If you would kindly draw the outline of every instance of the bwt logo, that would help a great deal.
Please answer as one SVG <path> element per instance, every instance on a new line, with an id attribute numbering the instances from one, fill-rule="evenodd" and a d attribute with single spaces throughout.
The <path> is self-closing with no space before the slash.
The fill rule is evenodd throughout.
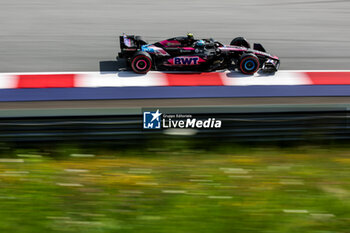
<path id="1" fill-rule="evenodd" d="M 160 129 L 161 127 L 161 117 L 159 117 L 163 114 L 159 112 L 159 108 L 156 112 L 144 112 L 143 115 L 143 128 L 146 129 Z"/>
<path id="2" fill-rule="evenodd" d="M 199 57 L 176 57 L 174 58 L 173 59 L 173 64 L 178 65 L 197 65 L 199 62 Z"/>

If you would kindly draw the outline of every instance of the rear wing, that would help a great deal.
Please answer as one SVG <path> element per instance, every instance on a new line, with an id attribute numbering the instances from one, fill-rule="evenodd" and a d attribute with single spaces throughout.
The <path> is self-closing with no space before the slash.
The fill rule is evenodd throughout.
<path id="1" fill-rule="evenodd" d="M 121 50 L 129 48 L 130 49 L 137 49 L 138 46 L 137 45 L 135 40 L 135 36 L 133 35 L 127 35 L 123 34 L 123 35 L 119 37 L 120 45 Z"/>
<path id="2" fill-rule="evenodd" d="M 128 35 L 124 34 L 121 36 L 119 36 L 119 38 L 121 53 L 119 53 L 119 57 L 126 57 L 130 56 L 140 49 L 142 45 L 147 44 L 146 42 L 142 40 L 140 36 Z"/>
<path id="3" fill-rule="evenodd" d="M 138 49 L 142 47 L 140 46 L 147 44 L 147 42 L 143 41 L 141 37 L 139 36 L 129 35 L 123 34 L 123 35 L 119 37 L 120 41 L 120 45 L 121 49 L 132 48 L 136 48 Z"/>

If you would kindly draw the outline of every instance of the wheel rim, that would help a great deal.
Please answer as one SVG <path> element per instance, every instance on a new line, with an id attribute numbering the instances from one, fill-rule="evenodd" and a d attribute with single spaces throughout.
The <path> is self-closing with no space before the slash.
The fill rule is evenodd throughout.
<path id="1" fill-rule="evenodd" d="M 245 62 L 244 67 L 247 71 L 253 71 L 256 67 L 256 63 L 251 59 L 249 59 Z"/>
<path id="2" fill-rule="evenodd" d="M 131 63 L 132 70 L 137 73 L 144 74 L 148 72 L 151 69 L 152 63 L 151 59 L 148 57 L 143 55 L 139 55 L 139 56 L 134 57 L 133 61 Z"/>
<path id="3" fill-rule="evenodd" d="M 137 61 L 136 64 L 136 68 L 140 70 L 143 70 L 147 68 L 147 62 L 145 60 L 141 59 Z"/>

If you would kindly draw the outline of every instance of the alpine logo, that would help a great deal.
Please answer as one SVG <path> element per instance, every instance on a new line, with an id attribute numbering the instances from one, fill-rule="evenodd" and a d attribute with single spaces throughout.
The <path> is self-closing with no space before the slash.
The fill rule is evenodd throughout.
<path id="1" fill-rule="evenodd" d="M 177 57 L 173 58 L 171 63 L 175 65 L 198 65 L 199 63 L 199 57 L 193 56 L 195 57 Z"/>

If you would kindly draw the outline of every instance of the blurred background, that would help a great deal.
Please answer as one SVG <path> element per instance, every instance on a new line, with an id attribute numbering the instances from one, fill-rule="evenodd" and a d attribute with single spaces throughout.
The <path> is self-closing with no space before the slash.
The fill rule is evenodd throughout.
<path id="1" fill-rule="evenodd" d="M 226 0 L 214 1 L 210 0 L 174 1 L 167 0 L 157 1 L 132 0 L 126 1 L 98 0 L 63 0 L 59 1 L 47 0 L 15 0 L 0 2 L 0 71 L 5 72 L 70 71 L 99 71 L 99 61 L 115 60 L 119 46 L 117 37 L 123 33 L 141 35 L 145 40 L 151 42 L 193 32 L 195 37 L 211 37 L 228 44 L 234 37 L 243 36 L 253 42 L 261 42 L 268 51 L 281 57 L 281 69 L 347 69 L 350 61 L 350 33 L 348 29 L 350 18 L 350 2 L 345 0 L 287 0 L 283 1 L 273 0 Z"/>
<path id="2" fill-rule="evenodd" d="M 218 98 L 138 100 L 117 100 L 10 102 L 0 102 L 0 232 L 82 232 L 86 233 L 117 232 L 157 232 L 176 233 L 180 232 L 223 233 L 231 232 L 294 233 L 346 233 L 350 228 L 350 158 L 348 117 L 349 97 L 288 98 Z M 350 56 L 350 0 L 222 0 L 160 1 L 130 0 L 68 0 L 14 0 L 0 2 L 0 72 L 54 72 L 101 71 L 100 62 L 114 61 L 119 49 L 118 36 L 123 33 L 140 35 L 147 41 L 152 42 L 192 32 L 196 38 L 211 37 L 228 44 L 236 36 L 245 36 L 249 41 L 262 43 L 268 51 L 281 57 L 281 70 L 349 70 Z M 190 131 L 145 132 L 141 130 L 142 120 L 141 109 L 145 107 L 170 107 L 178 108 L 186 106 L 184 113 L 195 112 L 204 118 L 214 115 L 226 124 L 223 130 L 194 132 Z M 6 94 L 14 96 L 18 93 L 37 94 L 34 88 Z"/>

